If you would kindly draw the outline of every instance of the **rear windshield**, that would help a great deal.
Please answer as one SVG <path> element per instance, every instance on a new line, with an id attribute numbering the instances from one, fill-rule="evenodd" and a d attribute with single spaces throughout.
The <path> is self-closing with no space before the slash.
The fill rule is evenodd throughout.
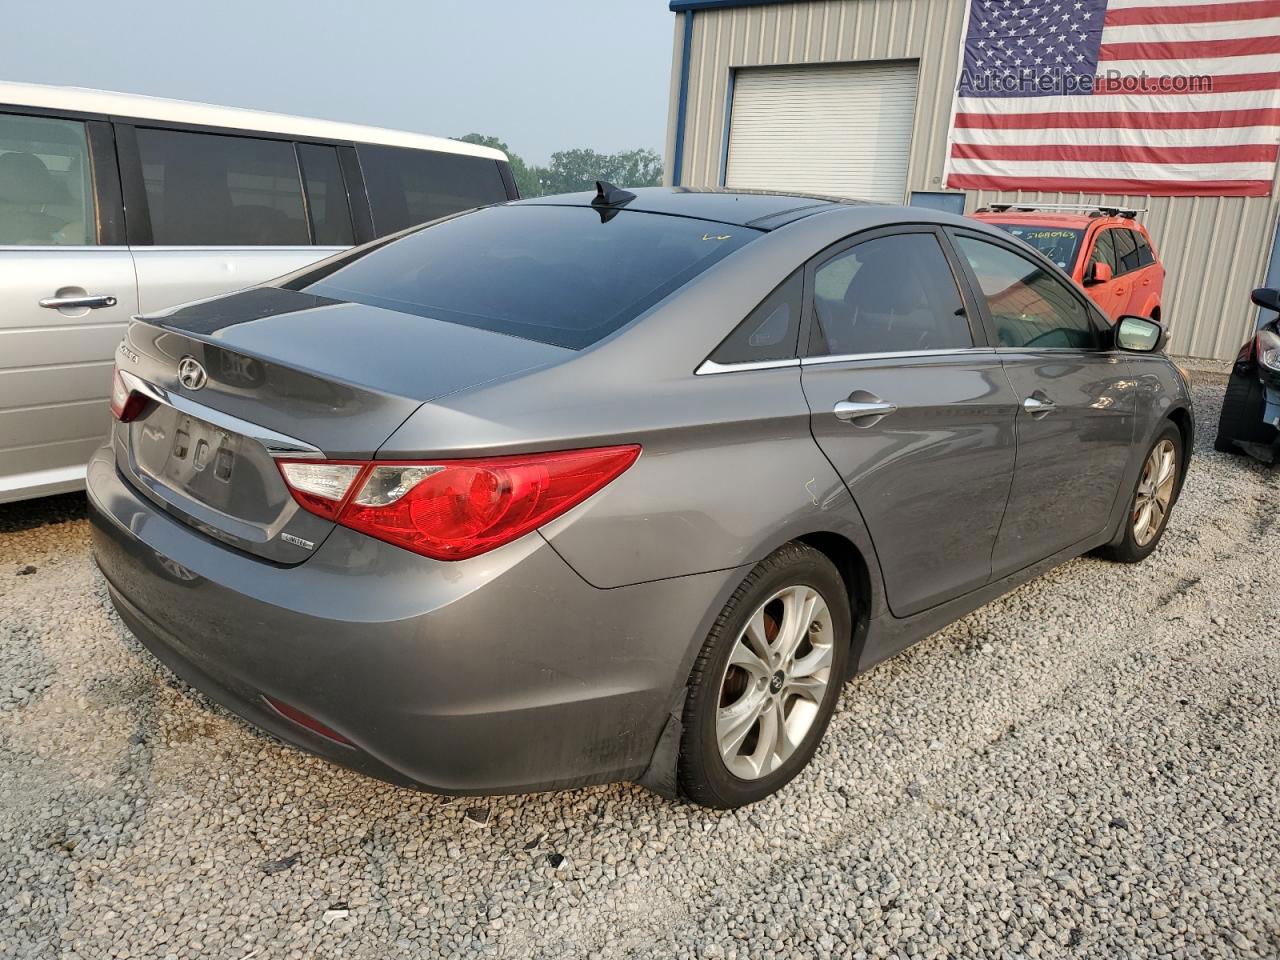
<path id="1" fill-rule="evenodd" d="M 392 309 L 574 349 L 583 349 L 612 332 L 760 233 L 752 229 L 699 220 L 623 210 L 600 211 L 586 207 L 513 205 L 487 208 L 429 226 L 351 258 L 342 259 L 290 279 L 288 286 L 311 294 Z"/>
<path id="2" fill-rule="evenodd" d="M 992 224 L 1009 233 L 1036 249 L 1062 269 L 1070 273 L 1073 268 L 1084 231 L 1077 229 L 997 222 Z"/>

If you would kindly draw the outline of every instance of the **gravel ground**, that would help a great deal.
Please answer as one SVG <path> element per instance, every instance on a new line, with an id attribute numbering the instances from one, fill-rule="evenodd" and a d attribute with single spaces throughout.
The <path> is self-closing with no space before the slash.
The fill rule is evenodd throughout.
<path id="1" fill-rule="evenodd" d="M 662 801 L 629 784 L 532 797 L 448 801 L 366 780 L 269 740 L 172 678 L 130 637 L 112 612 L 89 557 L 83 498 L 64 497 L 0 509 L 0 958 L 393 958 L 459 954 L 502 957 L 1054 957 L 1280 957 L 1280 607 L 1280 472 L 1210 449 L 1224 379 L 1217 368 L 1196 368 L 1199 435 L 1193 473 L 1159 552 L 1138 568 L 1081 558 L 995 602 L 851 684 L 816 761 L 782 795 L 729 815 Z"/>

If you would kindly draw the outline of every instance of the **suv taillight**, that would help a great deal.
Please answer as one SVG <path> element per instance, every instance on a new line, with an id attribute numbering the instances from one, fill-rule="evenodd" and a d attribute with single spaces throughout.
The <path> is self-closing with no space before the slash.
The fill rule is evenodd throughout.
<path id="1" fill-rule="evenodd" d="M 111 410 L 114 417 L 121 422 L 129 422 L 135 419 L 142 413 L 148 402 L 148 398 L 145 394 L 131 390 L 125 382 L 118 367 L 114 367 L 113 372 L 111 399 Z"/>
<path id="2" fill-rule="evenodd" d="M 600 490 L 632 465 L 641 451 L 638 445 L 621 446 L 476 459 L 410 462 L 278 460 L 279 469 L 296 501 L 308 511 L 409 550 L 440 560 L 459 560 L 479 555 L 540 527 Z"/>

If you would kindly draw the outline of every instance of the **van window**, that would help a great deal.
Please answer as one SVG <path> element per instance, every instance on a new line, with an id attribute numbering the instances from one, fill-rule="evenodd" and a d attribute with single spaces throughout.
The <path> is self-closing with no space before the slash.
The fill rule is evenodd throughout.
<path id="1" fill-rule="evenodd" d="M 136 131 L 155 245 L 309 245 L 311 241 L 305 218 L 302 185 L 292 142 L 145 128 Z"/>
<path id="2" fill-rule="evenodd" d="M 357 150 L 366 186 L 376 233 L 383 235 L 460 211 L 509 199 L 497 163 L 490 159 L 406 148 L 361 144 Z"/>
<path id="3" fill-rule="evenodd" d="M 351 246 L 354 242 L 353 228 L 346 188 L 335 147 L 316 144 L 299 144 L 297 148 L 300 167 L 302 171 L 313 242 L 319 245 L 334 246 Z"/>
<path id="4" fill-rule="evenodd" d="M 93 199 L 85 128 L 82 122 L 61 119 L 0 114 L 0 245 L 93 245 L 96 241 Z"/>

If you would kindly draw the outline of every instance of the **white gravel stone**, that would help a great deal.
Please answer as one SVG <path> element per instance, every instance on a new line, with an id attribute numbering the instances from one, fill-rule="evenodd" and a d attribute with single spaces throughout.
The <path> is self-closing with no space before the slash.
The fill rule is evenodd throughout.
<path id="1" fill-rule="evenodd" d="M 274 742 L 173 679 L 123 629 L 92 566 L 82 497 L 65 497 L 0 508 L 0 958 L 119 958 L 538 957 L 1280 957 L 1280 521 L 1280 472 L 1210 449 L 1223 385 L 1220 368 L 1197 368 L 1198 458 L 1160 550 L 1136 568 L 1080 558 L 979 611 L 849 685 L 816 761 L 783 793 L 742 812 L 720 813 L 663 801 L 629 784 L 536 796 L 452 801 L 373 782 Z"/>

